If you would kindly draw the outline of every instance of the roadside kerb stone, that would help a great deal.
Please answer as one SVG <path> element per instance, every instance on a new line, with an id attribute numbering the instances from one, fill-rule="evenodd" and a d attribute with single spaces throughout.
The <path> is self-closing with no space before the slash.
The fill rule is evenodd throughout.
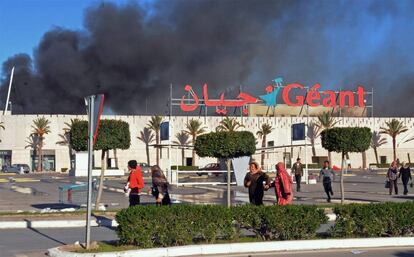
<path id="1" fill-rule="evenodd" d="M 120 252 L 102 253 L 80 253 L 68 252 L 55 248 L 49 249 L 47 254 L 51 257 L 118 257 L 141 256 L 164 257 L 173 257 L 197 255 L 218 254 L 237 254 L 260 253 L 280 251 L 298 251 L 321 250 L 360 248 L 396 247 L 409 246 L 414 246 L 414 238 L 410 237 L 396 237 L 392 238 L 375 238 L 353 239 L 333 239 L 311 240 L 278 241 L 268 242 L 242 243 L 219 244 L 205 245 L 197 245 L 174 247 L 124 251 Z"/>

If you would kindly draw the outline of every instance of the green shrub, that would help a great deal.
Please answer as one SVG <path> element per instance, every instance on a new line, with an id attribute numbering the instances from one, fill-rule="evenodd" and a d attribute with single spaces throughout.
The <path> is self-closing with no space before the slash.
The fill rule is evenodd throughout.
<path id="1" fill-rule="evenodd" d="M 177 170 L 177 168 L 178 166 L 178 170 L 181 171 L 196 171 L 198 170 L 198 166 L 181 166 L 173 165 L 172 167 L 171 165 L 171 170 Z"/>
<path id="2" fill-rule="evenodd" d="M 327 218 L 323 210 L 319 209 L 315 206 L 294 205 L 288 206 L 256 206 L 246 205 L 233 208 L 234 218 L 239 227 L 249 230 L 255 233 L 257 237 L 261 238 L 263 240 L 280 240 L 303 239 L 308 239 L 316 237 L 316 232 L 320 225 L 327 222 Z"/>
<path id="3" fill-rule="evenodd" d="M 334 211 L 337 216 L 336 222 L 331 232 L 334 237 L 370 237 L 393 236 L 404 236 L 414 233 L 414 206 L 414 202 L 395 203 L 390 202 L 386 203 L 366 204 L 354 204 L 334 207 Z"/>
<path id="4" fill-rule="evenodd" d="M 175 205 L 162 207 L 150 206 L 137 206 L 122 210 L 115 216 L 119 225 L 117 231 L 121 243 L 137 245 L 142 248 L 175 246 L 196 243 L 213 243 L 219 239 L 235 241 L 241 236 L 242 230 L 246 229 L 255 233 L 257 238 L 264 240 L 281 240 L 313 238 L 321 224 L 328 222 L 323 210 L 319 210 L 316 206 L 260 206 L 246 205 L 227 208 L 220 205 Z"/>

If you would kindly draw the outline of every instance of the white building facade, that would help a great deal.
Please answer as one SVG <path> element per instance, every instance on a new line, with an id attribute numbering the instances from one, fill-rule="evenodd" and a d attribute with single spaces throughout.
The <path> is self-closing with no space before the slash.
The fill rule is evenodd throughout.
<path id="1" fill-rule="evenodd" d="M 6 129 L 0 131 L 0 165 L 13 164 L 28 164 L 33 170 L 34 162 L 33 150 L 29 138 L 32 131 L 33 120 L 39 117 L 46 117 L 50 122 L 50 133 L 45 136 L 43 151 L 47 170 L 59 171 L 71 168 L 68 146 L 56 144 L 61 140 L 59 134 L 64 134 L 65 123 L 75 118 L 86 120 L 87 116 L 65 115 L 2 115 L 0 119 Z M 294 117 L 234 117 L 244 125 L 244 129 L 255 134 L 264 122 L 272 126 L 273 130 L 267 137 L 267 145 L 276 147 L 265 154 L 265 166 L 272 166 L 280 161 L 289 162 L 299 156 L 304 163 L 306 155 L 308 164 L 312 162 L 312 148 L 309 139 L 305 141 L 291 141 L 291 124 L 316 122 L 318 118 Z M 131 145 L 129 150 L 117 150 L 119 169 L 126 169 L 127 160 L 135 159 L 139 162 L 146 162 L 145 144 L 137 138 L 141 130 L 146 127 L 151 116 L 134 116 L 103 116 L 102 119 L 119 119 L 129 123 L 131 136 Z M 171 141 L 175 141 L 175 134 L 185 129 L 189 119 L 197 119 L 201 121 L 207 132 L 214 131 L 224 117 L 216 116 L 165 116 L 163 121 L 170 121 L 173 129 Z M 403 133 L 397 137 L 397 156 L 400 161 L 410 161 L 414 152 L 414 141 L 404 142 L 414 136 L 414 118 L 395 118 L 400 121 L 408 128 L 407 132 Z M 373 131 L 379 131 L 381 127 L 386 127 L 386 122 L 394 118 L 343 117 L 338 117 L 336 127 L 369 127 Z M 377 149 L 380 161 L 387 164 L 393 160 L 392 138 L 387 135 L 382 135 L 388 142 Z M 168 159 L 170 165 L 182 165 L 181 149 L 170 149 L 170 155 L 165 147 L 162 154 L 164 161 Z M 362 166 L 362 153 L 350 153 L 349 157 L 353 168 L 358 168 Z M 327 151 L 321 147 L 320 138 L 317 138 L 315 144 L 316 156 L 327 157 Z M 373 149 L 371 148 L 366 152 L 368 165 L 376 162 Z M 216 161 L 213 159 L 197 157 L 196 164 L 200 166 Z M 341 156 L 337 153 L 332 153 L 332 165 L 341 166 Z M 155 163 L 156 153 L 154 148 L 150 146 L 150 156 L 151 164 Z M 191 150 L 187 149 L 185 153 L 186 162 L 191 163 Z M 100 152 L 95 152 L 95 164 L 100 167 Z M 257 148 L 261 148 L 262 140 L 257 139 Z M 260 161 L 260 150 L 253 157 Z M 109 158 L 113 157 L 113 152 L 109 151 Z"/>

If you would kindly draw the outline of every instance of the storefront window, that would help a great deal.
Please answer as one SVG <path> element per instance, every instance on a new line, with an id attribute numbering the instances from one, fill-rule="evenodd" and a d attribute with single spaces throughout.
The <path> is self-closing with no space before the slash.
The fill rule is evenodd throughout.
<path id="1" fill-rule="evenodd" d="M 0 150 L 0 167 L 9 166 L 11 166 L 12 152 L 11 150 Z"/>
<path id="2" fill-rule="evenodd" d="M 42 170 L 45 171 L 55 171 L 56 163 L 56 159 L 55 157 L 54 150 L 45 150 L 43 151 L 42 162 Z M 33 154 L 33 151 L 31 156 L 32 162 L 32 169 L 35 170 L 37 169 L 38 165 L 38 158 L 39 158 L 38 154 Z"/>

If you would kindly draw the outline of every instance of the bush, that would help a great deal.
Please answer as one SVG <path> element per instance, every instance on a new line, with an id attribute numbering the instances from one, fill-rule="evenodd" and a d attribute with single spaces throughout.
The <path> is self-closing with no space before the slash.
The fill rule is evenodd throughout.
<path id="1" fill-rule="evenodd" d="M 228 159 L 229 158 L 235 158 L 243 156 L 249 156 L 253 154 L 256 150 L 256 140 L 254 136 L 251 132 L 245 131 L 233 131 L 229 132 L 213 132 L 206 134 L 201 135 L 197 137 L 194 147 L 195 150 L 200 157 L 212 157 Z"/>
<path id="2" fill-rule="evenodd" d="M 327 222 L 327 218 L 323 211 L 314 206 L 260 206 L 246 205 L 227 208 L 220 205 L 175 205 L 162 207 L 150 206 L 137 206 L 122 210 L 115 216 L 119 225 L 117 231 L 121 244 L 132 244 L 142 248 L 176 246 L 197 243 L 213 243 L 219 239 L 235 241 L 240 237 L 243 229 L 254 232 L 257 238 L 264 240 L 281 240 L 313 238 L 321 224 Z"/>
<path id="3" fill-rule="evenodd" d="M 414 202 L 395 203 L 390 202 L 386 203 L 366 204 L 354 204 L 334 207 L 334 211 L 337 216 L 336 223 L 331 232 L 334 237 L 370 237 L 393 236 L 404 236 L 414 234 L 414 208 Z"/>

